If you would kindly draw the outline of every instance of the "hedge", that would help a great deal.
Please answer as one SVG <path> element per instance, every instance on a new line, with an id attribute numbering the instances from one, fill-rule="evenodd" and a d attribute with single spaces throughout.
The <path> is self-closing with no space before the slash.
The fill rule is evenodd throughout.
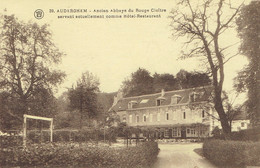
<path id="1" fill-rule="evenodd" d="M 6 136 L 0 136 L 0 149 L 14 147 L 21 146 L 22 144 L 22 136 L 18 136 L 12 135 L 13 136 L 8 136 L 4 135 Z"/>
<path id="2" fill-rule="evenodd" d="M 256 141 L 254 142 L 260 141 L 260 129 L 258 126 L 257 128 L 253 128 L 239 131 L 240 132 L 232 132 L 231 135 L 232 140 L 245 141 Z"/>
<path id="3" fill-rule="evenodd" d="M 239 132 L 231 132 L 230 136 L 230 140 L 241 141 L 256 141 L 254 142 L 260 141 L 260 127 L 255 127 L 257 128 L 253 128 L 237 131 Z M 212 133 L 213 133 L 213 138 L 216 139 L 220 139 L 224 140 L 225 139 L 224 135 L 221 130 L 217 127 L 215 127 Z"/>
<path id="4" fill-rule="evenodd" d="M 34 145 L 30 146 L 24 150 L 23 149 L 1 150 L 0 153 L 0 165 L 5 166 L 42 166 L 46 167 L 61 166 L 74 166 L 95 167 L 116 167 L 120 168 L 143 167 L 150 167 L 151 164 L 153 164 L 157 157 L 159 151 L 158 144 L 154 142 L 145 142 L 133 147 L 125 148 L 117 148 L 93 146 L 88 146 L 85 144 L 71 144 L 67 143 L 59 144 L 50 144 Z"/>
<path id="5" fill-rule="evenodd" d="M 72 131 L 68 130 L 55 130 L 53 133 L 53 141 L 56 142 L 71 142 L 69 141 L 78 142 L 98 141 L 104 140 L 104 131 L 100 129 L 85 129 L 81 130 Z M 42 131 L 42 136 L 40 131 L 28 131 L 28 132 L 27 136 L 29 141 L 33 143 L 48 142 L 50 139 L 50 132 L 48 131 Z M 113 128 L 105 130 L 105 134 L 106 140 L 110 140 L 112 142 L 116 142 L 116 135 L 110 133 L 112 129 Z"/>
<path id="6" fill-rule="evenodd" d="M 260 166 L 260 142 L 240 141 L 234 141 L 214 140 L 208 140 L 203 142 L 203 153 L 205 157 L 215 164 L 219 166 L 234 167 L 257 166 Z"/>

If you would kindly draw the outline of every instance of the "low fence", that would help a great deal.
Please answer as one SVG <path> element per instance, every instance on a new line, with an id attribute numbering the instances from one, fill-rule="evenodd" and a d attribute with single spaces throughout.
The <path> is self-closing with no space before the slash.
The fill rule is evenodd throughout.
<path id="1" fill-rule="evenodd" d="M 78 130 L 74 129 L 64 129 L 54 130 L 53 133 L 53 142 L 83 142 L 96 141 L 96 142 L 105 140 L 111 142 L 116 142 L 116 135 L 112 134 L 108 131 L 105 131 L 101 129 L 91 129 L 87 128 L 89 129 Z M 22 137 L 22 132 L 19 130 L 14 130 L 10 131 L 6 131 L 5 133 L 0 132 L 0 147 L 3 148 L 19 146 L 21 146 L 23 138 Z M 27 130 L 27 143 L 33 144 L 36 143 L 45 143 L 50 141 L 50 131 L 48 130 Z"/>

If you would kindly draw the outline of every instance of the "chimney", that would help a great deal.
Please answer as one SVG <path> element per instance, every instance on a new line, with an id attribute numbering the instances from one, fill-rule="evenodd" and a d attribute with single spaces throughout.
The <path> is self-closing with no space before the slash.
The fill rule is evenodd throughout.
<path id="1" fill-rule="evenodd" d="M 111 106 L 117 105 L 116 104 L 118 100 L 117 97 L 117 96 L 114 96 L 114 98 L 113 105 Z"/>
<path id="2" fill-rule="evenodd" d="M 114 96 L 114 99 L 113 106 L 116 105 L 119 100 L 123 98 L 123 94 L 122 91 L 119 90 L 117 93 L 117 96 Z"/>
<path id="3" fill-rule="evenodd" d="M 120 89 L 117 94 L 117 99 L 119 100 L 123 98 L 123 93 Z"/>
<path id="4" fill-rule="evenodd" d="M 161 92 L 161 97 L 164 97 L 165 93 L 164 89 L 162 89 Z"/>

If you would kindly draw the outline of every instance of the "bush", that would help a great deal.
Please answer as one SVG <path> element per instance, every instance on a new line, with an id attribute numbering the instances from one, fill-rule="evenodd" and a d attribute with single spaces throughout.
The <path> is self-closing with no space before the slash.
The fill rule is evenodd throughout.
<path id="1" fill-rule="evenodd" d="M 100 141 L 104 139 L 104 131 L 99 129 L 87 128 L 88 129 L 76 130 L 55 130 L 53 133 L 53 141 L 56 142 L 71 142 L 69 141 L 78 142 L 99 141 Z M 38 131 L 28 131 L 28 132 L 27 136 L 29 141 L 33 143 L 48 142 L 50 141 L 50 132 L 48 131 L 42 131 L 42 136 L 41 133 Z M 112 142 L 116 142 L 116 138 L 117 134 L 113 133 L 115 129 L 111 128 L 107 129 L 106 128 L 105 134 L 106 140 L 110 140 Z"/>
<path id="2" fill-rule="evenodd" d="M 222 137 L 222 131 L 221 128 L 220 130 L 218 126 L 214 128 L 212 132 L 214 138 L 217 139 L 221 139 Z"/>
<path id="3" fill-rule="evenodd" d="M 4 136 L 0 136 L 0 147 L 1 149 L 6 148 L 21 146 L 22 144 L 22 136 L 14 135 L 10 135 L 6 136 L 6 135 Z"/>
<path id="4" fill-rule="evenodd" d="M 81 144 L 83 145 L 69 143 L 65 144 L 52 144 L 32 145 L 24 150 L 15 148 L 11 150 L 0 151 L 1 158 L 0 159 L 0 165 L 7 166 L 38 166 L 40 165 L 45 167 L 62 166 L 77 166 L 81 165 L 85 167 L 116 167 L 120 168 L 135 167 L 149 167 L 155 161 L 159 151 L 157 143 L 153 142 L 144 142 L 146 143 L 141 143 L 137 146 L 134 147 L 124 148 L 98 147 L 88 146 L 85 144 Z"/>
<path id="5" fill-rule="evenodd" d="M 237 167 L 254 166 L 260 166 L 260 142 L 251 142 L 235 141 L 213 140 L 208 140 L 203 143 L 203 153 L 205 157 L 218 166 Z"/>
<path id="6" fill-rule="evenodd" d="M 254 142 L 260 141 L 260 129 L 259 127 L 255 127 L 257 128 L 254 128 L 243 130 L 236 132 L 231 132 L 230 136 L 230 140 L 241 141 L 256 141 Z M 220 139 L 224 140 L 225 138 L 223 132 L 222 134 L 222 130 L 217 127 L 216 126 L 212 132 L 214 140 L 215 139 Z"/>
<path id="7" fill-rule="evenodd" d="M 48 131 L 42 131 L 42 133 L 39 131 L 31 130 L 27 132 L 27 140 L 32 143 L 48 142 L 50 141 L 50 132 Z"/>
<path id="8" fill-rule="evenodd" d="M 232 140 L 245 141 L 260 141 L 260 128 L 258 127 L 259 128 L 254 128 L 250 129 L 242 130 L 238 132 L 232 132 L 231 134 L 231 138 Z"/>

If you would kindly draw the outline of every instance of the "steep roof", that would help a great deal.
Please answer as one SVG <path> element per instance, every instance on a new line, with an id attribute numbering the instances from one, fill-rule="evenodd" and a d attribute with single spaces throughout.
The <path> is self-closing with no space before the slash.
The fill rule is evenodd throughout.
<path id="1" fill-rule="evenodd" d="M 249 120 L 249 116 L 245 108 L 242 108 L 240 112 L 237 114 L 235 116 L 233 120 Z"/>
<path id="2" fill-rule="evenodd" d="M 141 108 L 151 107 L 156 106 L 156 100 L 159 99 L 163 99 L 162 103 L 161 101 L 161 106 L 167 105 L 171 105 L 171 97 L 175 96 L 180 97 L 178 104 L 189 103 L 190 99 L 189 98 L 190 96 L 193 92 L 199 94 L 199 98 L 197 98 L 195 102 L 207 101 L 209 98 L 212 91 L 212 86 L 203 86 L 205 87 L 192 88 L 165 92 L 153 94 L 143 95 L 139 96 L 122 98 L 118 100 L 118 101 L 110 110 L 117 112 L 118 111 L 124 111 L 128 109 L 128 104 L 129 102 L 133 102 L 133 104 L 132 109 Z"/>

